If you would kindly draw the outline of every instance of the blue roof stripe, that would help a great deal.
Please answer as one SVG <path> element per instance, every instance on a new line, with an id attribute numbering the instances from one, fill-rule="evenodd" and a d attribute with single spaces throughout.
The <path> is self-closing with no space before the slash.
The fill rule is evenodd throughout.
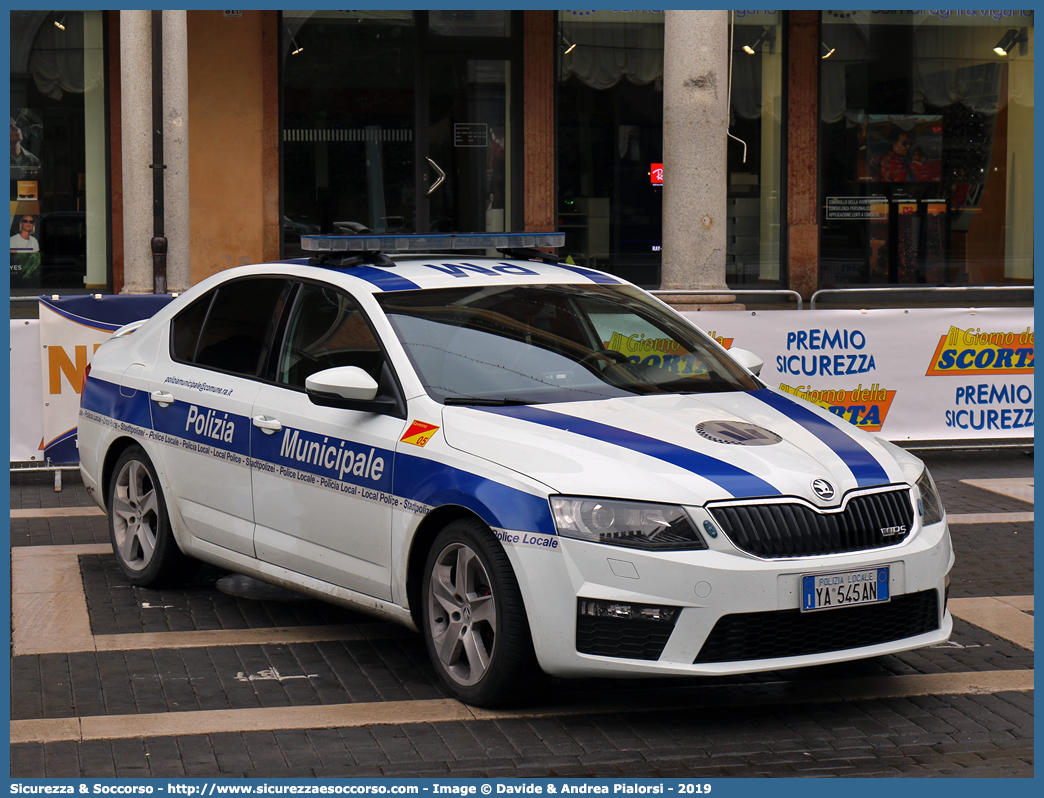
<path id="1" fill-rule="evenodd" d="M 557 266 L 562 269 L 573 272 L 588 278 L 597 284 L 620 284 L 620 281 L 603 273 L 577 266 L 562 263 L 558 263 Z"/>
<path id="2" fill-rule="evenodd" d="M 890 481 L 884 469 L 871 453 L 844 431 L 817 414 L 808 406 L 768 389 L 748 392 L 753 397 L 759 399 L 803 427 L 826 445 L 840 457 L 856 478 L 859 487 L 865 487 L 889 483 Z"/>
<path id="3" fill-rule="evenodd" d="M 531 406 L 511 406 L 507 407 L 476 407 L 476 409 L 539 424 L 615 445 L 664 461 L 702 477 L 720 486 L 736 497 L 778 496 L 781 492 L 769 483 L 725 461 L 664 441 L 615 427 Z"/>
<path id="4" fill-rule="evenodd" d="M 421 289 L 419 285 L 385 268 L 379 268 L 371 266 L 355 266 L 348 269 L 343 270 L 345 274 L 367 281 L 382 291 L 394 292 L 395 291 L 416 290 Z"/>

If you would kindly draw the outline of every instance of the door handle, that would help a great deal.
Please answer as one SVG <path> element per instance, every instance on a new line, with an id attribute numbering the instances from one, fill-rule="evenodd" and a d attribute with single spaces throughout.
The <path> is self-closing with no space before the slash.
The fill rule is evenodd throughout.
<path id="1" fill-rule="evenodd" d="M 166 407 L 174 403 L 175 397 L 171 394 L 158 390 L 151 392 L 151 399 L 159 404 L 163 407 Z"/>
<path id="2" fill-rule="evenodd" d="M 446 176 L 442 169 L 429 157 L 425 157 L 428 162 L 435 170 L 438 174 L 438 178 L 430 187 L 427 192 L 427 195 L 431 195 L 445 179 Z"/>
<path id="3" fill-rule="evenodd" d="M 252 418 L 253 425 L 261 429 L 266 434 L 270 435 L 282 429 L 282 425 L 279 420 L 263 415 L 259 415 Z"/>

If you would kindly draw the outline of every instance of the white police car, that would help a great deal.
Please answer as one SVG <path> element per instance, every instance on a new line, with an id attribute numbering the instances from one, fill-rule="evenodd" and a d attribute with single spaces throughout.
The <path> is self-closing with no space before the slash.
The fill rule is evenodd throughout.
<path id="1" fill-rule="evenodd" d="M 616 277 L 566 264 L 522 246 L 546 246 L 560 235 L 306 239 L 306 248 L 350 249 L 313 259 L 234 268 L 202 281 L 147 322 L 122 329 L 96 352 L 82 395 L 79 431 L 80 465 L 87 488 L 109 515 L 113 547 L 123 571 L 135 585 L 155 585 L 185 574 L 185 555 L 415 627 L 423 633 L 434 667 L 456 697 L 477 705 L 507 701 L 539 671 L 561 676 L 729 674 L 841 661 L 912 649 L 946 640 L 952 628 L 945 593 L 953 557 L 945 516 L 930 476 L 918 459 L 809 404 L 767 387 L 743 365 L 758 368 L 756 355 L 726 351 L 659 301 Z M 409 248 L 502 247 L 502 257 L 381 254 Z"/>

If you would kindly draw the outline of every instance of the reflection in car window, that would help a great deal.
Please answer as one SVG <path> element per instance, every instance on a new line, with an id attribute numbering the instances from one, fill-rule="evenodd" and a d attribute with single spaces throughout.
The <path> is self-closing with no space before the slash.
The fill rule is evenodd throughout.
<path id="1" fill-rule="evenodd" d="M 212 291 L 180 313 L 173 320 L 171 330 L 171 350 L 172 356 L 176 361 L 187 362 L 194 362 L 196 348 L 203 325 L 216 291 Z"/>
<path id="2" fill-rule="evenodd" d="M 362 368 L 375 380 L 379 380 L 383 358 L 383 353 L 364 316 L 349 296 L 328 286 L 304 284 L 299 291 L 292 310 L 282 351 L 279 357 L 276 380 L 281 384 L 303 388 L 307 377 L 321 370 L 343 366 L 356 366 Z"/>
<path id="3" fill-rule="evenodd" d="M 249 377 L 257 377 L 267 360 L 274 340 L 276 329 L 291 283 L 279 277 L 241 280 L 224 284 L 182 311 L 172 322 L 171 353 L 175 360 Z"/>
<path id="4" fill-rule="evenodd" d="M 511 404 L 574 401 L 633 395 L 749 390 L 759 387 L 744 371 L 721 353 L 711 340 L 632 288 L 615 286 L 528 285 L 503 287 L 464 288 L 388 293 L 377 296 L 430 396 L 446 403 Z"/>

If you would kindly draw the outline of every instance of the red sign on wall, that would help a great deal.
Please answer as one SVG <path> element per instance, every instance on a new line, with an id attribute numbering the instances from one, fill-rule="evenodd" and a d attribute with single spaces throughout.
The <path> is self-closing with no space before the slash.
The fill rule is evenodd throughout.
<path id="1" fill-rule="evenodd" d="M 651 166 L 650 177 L 652 185 L 663 185 L 663 163 L 652 163 Z"/>

